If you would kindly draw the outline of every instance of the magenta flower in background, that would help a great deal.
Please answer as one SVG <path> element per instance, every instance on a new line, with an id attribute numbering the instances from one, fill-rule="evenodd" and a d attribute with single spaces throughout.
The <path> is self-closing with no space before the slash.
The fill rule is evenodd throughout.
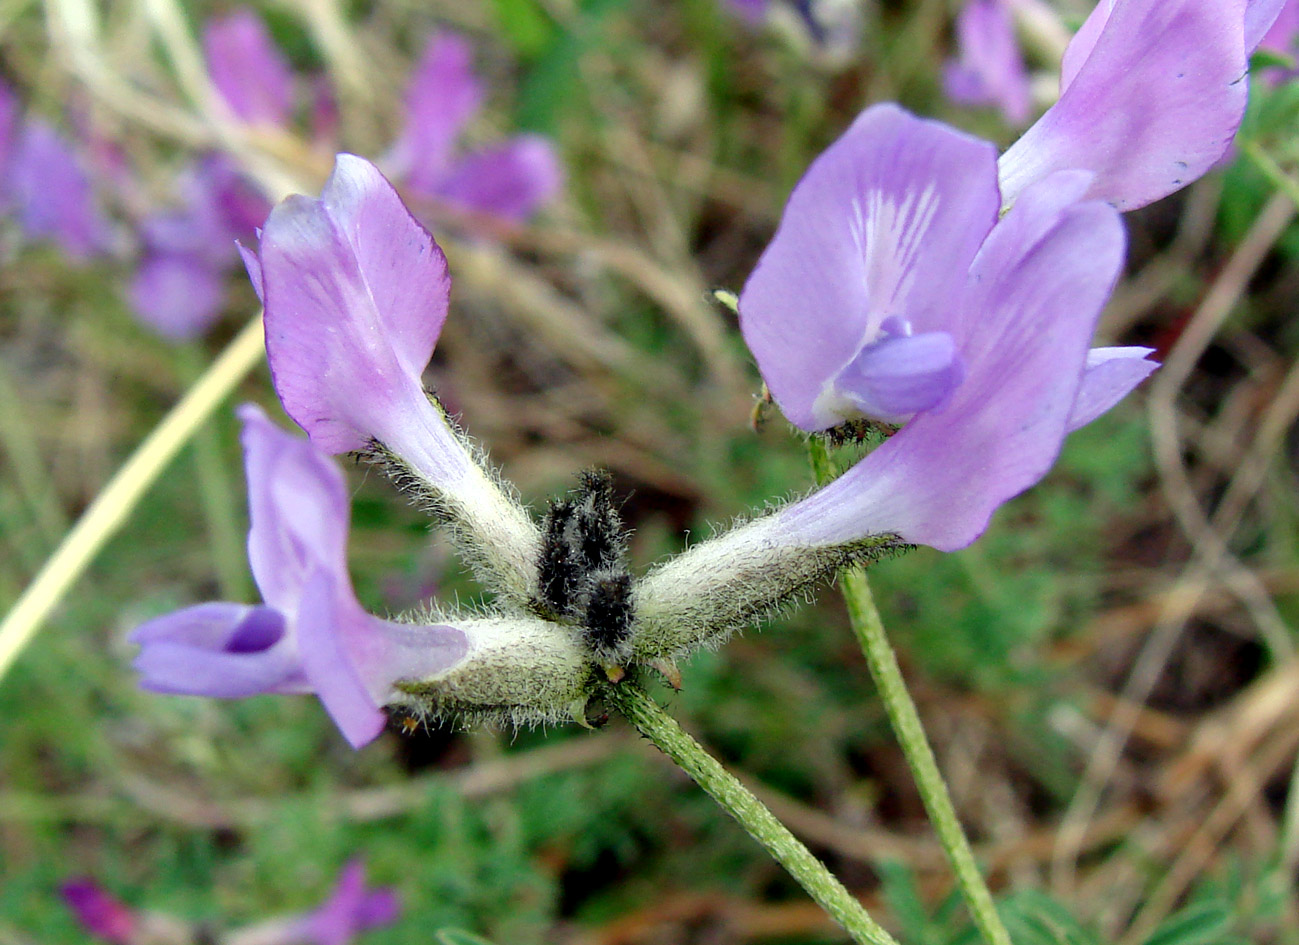
<path id="1" fill-rule="evenodd" d="M 60 889 L 63 898 L 81 926 L 91 935 L 115 945 L 132 945 L 140 922 L 134 912 L 92 880 L 85 877 L 66 882 Z"/>
<path id="2" fill-rule="evenodd" d="M 1155 368 L 1142 348 L 1087 349 L 1096 321 L 1121 268 L 1125 238 L 1116 212 L 1104 203 L 1083 198 L 1093 183 L 1087 172 L 1059 172 L 1028 188 L 1000 222 L 995 150 L 990 144 L 884 104 L 869 109 L 811 167 L 790 197 L 780 228 L 740 295 L 741 328 L 777 403 L 792 422 L 806 430 L 821 430 L 861 416 L 907 425 L 835 482 L 804 500 L 736 531 L 779 534 L 782 542 L 828 545 L 894 532 L 904 541 L 953 551 L 974 541 L 998 506 L 1039 480 L 1053 463 L 1066 433 L 1103 414 Z"/>
<path id="3" fill-rule="evenodd" d="M 464 38 L 447 32 L 432 36 L 406 90 L 406 125 L 383 163 L 392 177 L 405 185 L 412 194 L 446 201 L 465 208 L 513 220 L 523 220 L 559 191 L 563 173 L 552 145 L 544 136 L 523 134 L 494 147 L 456 157 L 456 143 L 480 107 L 485 94 L 472 68 L 473 49 Z"/>
<path id="4" fill-rule="evenodd" d="M 1284 0 L 1101 0 L 1066 50 L 1062 66 L 1060 99 L 999 159 L 1002 198 L 1008 206 L 1031 184 L 1058 170 L 1079 169 L 1095 174 L 1088 197 L 1108 201 L 1121 210 L 1135 209 L 1175 191 L 1203 175 L 1226 154 L 1247 107 L 1247 58 L 1276 18 Z"/>
<path id="5" fill-rule="evenodd" d="M 958 15 L 956 25 L 957 58 L 945 64 L 943 77 L 946 94 L 955 102 L 965 105 L 996 105 L 1010 125 L 1021 126 L 1028 120 L 1031 106 L 1030 86 L 1022 52 L 1017 39 L 1008 0 L 969 0 Z"/>
<path id="6" fill-rule="evenodd" d="M 277 429 L 257 407 L 246 405 L 241 410 L 251 521 L 248 544 L 252 572 L 265 603 L 255 606 L 230 603 L 205 603 L 148 621 L 130 636 L 142 649 L 135 662 L 143 687 L 162 692 L 237 698 L 260 693 L 316 693 L 347 739 L 357 748 L 377 736 L 384 724 L 383 706 L 395 679 L 431 675 L 459 661 L 468 647 L 463 633 L 452 627 L 396 624 L 367 615 L 356 600 L 345 563 L 350 500 L 341 473 L 312 444 Z"/>
<path id="7" fill-rule="evenodd" d="M 132 304 L 140 318 L 169 340 L 182 340 L 200 336 L 221 312 L 225 296 L 226 277 L 239 260 L 236 241 L 250 239 L 269 213 L 270 203 L 250 181 L 239 173 L 227 158 L 214 154 L 199 159 L 183 173 L 177 187 L 181 198 L 180 208 L 148 216 L 139 227 L 144 254 L 128 292 Z"/>
<path id="8" fill-rule="evenodd" d="M 203 29 L 203 47 L 210 75 L 216 88 L 235 115 L 247 123 L 279 127 L 286 125 L 292 116 L 294 100 L 294 76 L 289 64 L 274 42 L 260 17 L 252 9 L 240 8 L 225 16 L 208 20 Z"/>

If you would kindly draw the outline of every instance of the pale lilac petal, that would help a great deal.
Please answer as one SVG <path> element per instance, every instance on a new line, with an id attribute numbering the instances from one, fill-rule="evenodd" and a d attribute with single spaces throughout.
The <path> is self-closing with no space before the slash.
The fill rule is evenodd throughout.
<path id="1" fill-rule="evenodd" d="M 285 644 L 286 622 L 284 615 L 272 608 L 223 603 L 209 603 L 190 607 L 149 621 L 133 633 L 129 639 L 142 647 L 133 664 L 143 688 L 165 693 L 234 698 L 273 692 L 303 692 L 303 678 L 299 660 L 292 647 Z"/>
<path id="2" fill-rule="evenodd" d="M 835 386 L 867 416 L 903 422 L 919 411 L 939 409 L 947 402 L 964 377 L 964 363 L 949 332 L 929 332 L 917 335 L 889 337 L 866 347 L 836 378 Z"/>
<path id="3" fill-rule="evenodd" d="M 410 215 L 391 186 L 368 161 L 342 154 L 320 200 L 292 196 L 274 209 L 263 232 L 260 256 L 265 308 L 268 357 L 276 388 L 288 414 L 304 428 L 321 449 L 334 453 L 360 449 L 373 437 L 391 436 L 393 425 L 428 422 L 420 378 L 445 318 L 450 283 L 443 254 L 430 235 Z"/>
<path id="4" fill-rule="evenodd" d="M 83 260 L 105 252 L 109 241 L 108 227 L 92 189 L 91 182 L 69 144 L 48 124 L 38 119 L 28 119 L 9 170 L 10 194 L 23 228 L 30 239 L 53 239 L 71 258 Z"/>
<path id="5" fill-rule="evenodd" d="M 970 0 L 958 16 L 956 26 L 959 59 L 945 68 L 945 86 L 948 96 L 959 103 L 974 105 L 994 104 L 999 107 L 1009 123 L 1019 125 L 1027 121 L 1031 105 L 1030 86 L 1010 13 L 1004 0 Z"/>
<path id="6" fill-rule="evenodd" d="M 451 157 L 456 140 L 478 109 L 484 96 L 481 84 L 473 72 L 473 48 L 466 39 L 452 33 L 438 33 L 431 38 L 411 78 L 406 95 L 406 121 L 402 134 L 394 145 L 387 164 L 396 177 L 403 179 L 413 191 L 429 194 L 437 193 L 451 166 Z"/>
<path id="7" fill-rule="evenodd" d="M 346 546 L 351 504 L 343 476 L 335 464 L 309 442 L 280 429 L 256 405 L 246 404 L 237 411 L 243 423 L 242 443 L 244 448 L 251 524 L 248 541 L 249 564 L 266 603 L 292 614 L 297 611 L 306 581 L 321 569 L 350 590 L 346 576 Z"/>
<path id="8" fill-rule="evenodd" d="M 166 254 L 151 254 L 143 260 L 128 289 L 128 298 L 138 317 L 165 338 L 176 341 L 196 338 L 203 334 L 221 313 L 225 295 L 224 277 L 205 260 L 186 255 Z"/>
<path id="9" fill-rule="evenodd" d="M 1281 40 L 1282 46 L 1268 46 L 1283 52 L 1291 52 L 1289 44 L 1299 26 L 1299 8 L 1293 0 L 1247 0 L 1244 17 L 1244 44 L 1247 55 L 1260 46 Z"/>
<path id="10" fill-rule="evenodd" d="M 346 638 L 370 629 L 366 624 L 373 619 L 356 609 L 339 607 L 334 579 L 321 570 L 315 574 L 303 590 L 298 617 L 299 645 L 305 673 L 320 701 L 348 742 L 358 749 L 376 738 L 384 729 L 386 717 L 347 657 Z"/>
<path id="11" fill-rule="evenodd" d="M 392 623 L 368 615 L 356 604 L 349 587 L 340 587 L 337 580 L 321 570 L 311 579 L 303 593 L 299 614 L 299 646 L 307 679 L 342 733 L 354 748 L 360 748 L 382 733 L 387 718 L 379 707 L 390 700 L 393 681 L 403 678 L 428 678 L 456 665 L 469 650 L 465 633 L 449 625 L 423 626 Z"/>
<path id="12" fill-rule="evenodd" d="M 1061 446 L 1080 385 L 1090 338 L 1102 307 L 1122 266 L 1125 240 L 1118 214 L 1104 203 L 1090 202 L 1060 209 L 1054 178 L 1030 187 L 989 237 L 972 267 L 965 307 L 973 315 L 962 351 L 971 372 L 943 413 L 923 413 L 836 481 L 779 514 L 772 526 L 790 541 L 817 544 L 846 542 L 873 534 L 897 533 L 903 540 L 951 551 L 966 546 L 983 532 L 995 508 L 1038 481 L 1051 466 Z M 1042 234 L 1036 241 L 1024 242 L 1025 234 Z"/>
<path id="13" fill-rule="evenodd" d="M 522 135 L 504 144 L 463 159 L 440 185 L 437 196 L 471 210 L 492 214 L 510 220 L 521 221 L 530 216 L 557 193 L 562 183 L 561 165 L 550 141 L 538 135 Z"/>
<path id="14" fill-rule="evenodd" d="M 779 229 L 746 284 L 739 305 L 742 332 L 775 399 L 790 422 L 810 431 L 836 425 L 844 418 L 816 405 L 826 386 L 874 336 L 887 317 L 905 318 L 917 333 L 948 330 L 957 316 L 950 304 L 979 245 L 996 220 L 999 204 L 992 146 L 937 123 L 916 118 L 889 104 L 865 110 L 847 132 L 813 163 L 791 195 Z"/>
<path id="15" fill-rule="evenodd" d="M 1145 359 L 1154 349 L 1139 347 L 1110 347 L 1092 349 L 1088 354 L 1080 387 L 1068 421 L 1069 431 L 1075 430 L 1091 422 L 1112 408 L 1157 368 L 1160 364 Z"/>
<path id="16" fill-rule="evenodd" d="M 89 934 L 116 945 L 127 945 L 134 941 L 139 923 L 135 912 L 114 897 L 91 879 L 76 879 L 62 885 L 60 892 L 79 923 Z"/>
<path id="17" fill-rule="evenodd" d="M 1091 54 L 1114 9 L 1117 0 L 1099 0 L 1066 48 L 1061 63 L 1060 89 L 1061 95 L 1072 84 L 1079 70 Z"/>
<path id="18" fill-rule="evenodd" d="M 1245 0 L 1117 0 L 1099 28 L 1086 30 L 1081 41 L 1094 43 L 1086 57 L 1070 56 L 1071 80 L 1059 100 L 1002 156 L 999 167 L 1004 201 L 1010 205 L 1029 184 L 1056 170 L 1079 168 L 1097 174 L 1090 197 L 1106 200 L 1124 211 L 1142 206 L 1190 183 L 1211 168 L 1226 152 L 1242 118 L 1247 98 L 1246 57 L 1242 26 Z"/>
<path id="19" fill-rule="evenodd" d="M 236 246 L 250 281 L 259 300 L 265 302 L 261 263 L 257 253 L 241 242 L 237 242 Z M 261 230 L 257 230 L 257 237 L 260 242 Z"/>
<path id="20" fill-rule="evenodd" d="M 224 17 L 210 20 L 203 30 L 203 45 L 209 71 L 214 84 L 234 114 L 246 122 L 282 127 L 290 120 L 293 106 L 293 74 L 286 59 L 276 46 L 261 19 L 251 9 L 241 8 Z"/>

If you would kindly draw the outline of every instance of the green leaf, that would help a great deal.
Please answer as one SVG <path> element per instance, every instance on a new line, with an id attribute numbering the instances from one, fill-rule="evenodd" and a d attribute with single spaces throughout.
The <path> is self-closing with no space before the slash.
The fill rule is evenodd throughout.
<path id="1" fill-rule="evenodd" d="M 520 57 L 531 59 L 539 55 L 553 44 L 558 31 L 554 22 L 536 0 L 491 0 L 503 35 Z"/>
<path id="2" fill-rule="evenodd" d="M 1219 901 L 1193 904 L 1167 918 L 1146 941 L 1144 945 L 1220 945 L 1229 929 L 1233 914 L 1227 904 Z"/>

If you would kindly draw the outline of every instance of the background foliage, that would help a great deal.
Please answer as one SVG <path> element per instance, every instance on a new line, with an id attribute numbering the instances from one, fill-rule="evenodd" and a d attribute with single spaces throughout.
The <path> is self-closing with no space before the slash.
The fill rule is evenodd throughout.
<path id="1" fill-rule="evenodd" d="M 1256 81 L 1244 142 L 1231 167 L 1132 216 L 1130 269 L 1103 321 L 1105 340 L 1154 345 L 1171 366 L 1115 412 L 1075 435 L 1046 483 L 1003 509 L 982 541 L 956 556 L 922 550 L 872 569 L 877 594 L 945 769 L 1018 944 L 1047 945 L 1299 942 L 1299 809 L 1291 783 L 1299 737 L 1295 441 L 1299 229 L 1291 221 L 1299 185 L 1299 84 Z M 124 635 L 145 617 L 212 596 L 249 597 L 235 420 L 223 410 L 168 472 L 0 686 L 0 943 L 83 941 L 55 894 L 60 881 L 89 873 L 130 904 L 232 922 L 314 905 L 348 857 L 364 855 L 374 881 L 397 885 L 407 905 L 403 920 L 364 939 L 376 943 L 623 945 L 834 942 L 839 935 L 772 862 L 683 777 L 615 720 L 600 732 L 425 733 L 351 753 L 313 699 L 267 697 L 226 704 L 138 692 Z M 747 27 L 711 0 L 500 0 L 479 4 L 374 0 L 337 6 L 289 1 L 259 9 L 298 68 L 330 75 L 340 94 L 344 147 L 375 157 L 392 135 L 402 78 L 431 30 L 448 25 L 471 35 L 492 93 L 475 135 L 522 127 L 554 135 L 569 171 L 565 197 L 534 225 L 481 232 L 432 208 L 456 278 L 452 314 L 429 377 L 537 508 L 590 464 L 613 470 L 640 567 L 682 546 L 686 534 L 811 485 L 801 443 L 776 415 L 756 433 L 747 422 L 760 381 L 729 314 L 708 290 L 741 287 L 798 175 L 866 104 L 888 98 L 1006 143 L 1015 135 L 991 113 L 955 111 L 938 93 L 952 10 L 936 1 L 871 6 L 859 49 L 831 63 L 804 37 Z M 833 589 L 817 601 L 686 665 L 681 693 L 659 693 L 682 722 L 749 782 L 908 945 L 974 941 Z M 177 350 L 138 325 L 121 300 L 124 269 L 111 261 L 80 269 L 0 223 L 0 607 L 6 609 L 108 476 L 255 308 L 243 289 L 213 337 Z M 48 118 L 84 113 L 161 181 L 194 144 L 142 123 L 69 69 L 75 52 L 36 2 L 0 3 L 0 71 Z M 465 598 L 479 594 L 438 537 L 383 483 L 357 469 L 351 562 L 362 601 L 378 612 L 403 610 L 430 593 Z M 102 9 L 105 60 L 182 115 L 191 110 L 137 4 Z M 292 135 L 250 145 L 275 154 L 313 191 L 329 159 Z M 353 55 L 320 44 L 320 16 L 337 16 Z M 274 404 L 264 369 L 240 386 L 239 397 Z M 194 28 L 223 7 L 194 2 L 184 10 Z"/>

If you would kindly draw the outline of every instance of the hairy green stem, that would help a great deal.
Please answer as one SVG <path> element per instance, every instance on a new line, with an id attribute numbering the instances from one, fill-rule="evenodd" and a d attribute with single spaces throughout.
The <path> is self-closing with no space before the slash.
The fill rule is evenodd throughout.
<path id="1" fill-rule="evenodd" d="M 975 861 L 972 849 L 964 833 L 914 702 L 911 698 L 873 598 L 864 569 L 856 567 L 841 572 L 840 585 L 852 628 L 866 658 L 892 728 L 902 748 L 929 817 L 952 866 L 959 886 L 981 935 L 989 945 L 1011 945 L 1011 940 L 997 912 L 989 890 Z M 824 484 L 834 475 L 835 467 L 823 441 L 813 436 L 808 443 L 809 458 L 818 484 Z"/>
<path id="2" fill-rule="evenodd" d="M 854 942 L 872 945 L 897 945 L 897 941 L 872 919 L 861 904 L 842 884 L 765 806 L 698 743 L 639 686 L 629 681 L 609 688 L 609 700 L 637 730 L 676 763 L 774 857 L 825 911 L 846 930 Z"/>

